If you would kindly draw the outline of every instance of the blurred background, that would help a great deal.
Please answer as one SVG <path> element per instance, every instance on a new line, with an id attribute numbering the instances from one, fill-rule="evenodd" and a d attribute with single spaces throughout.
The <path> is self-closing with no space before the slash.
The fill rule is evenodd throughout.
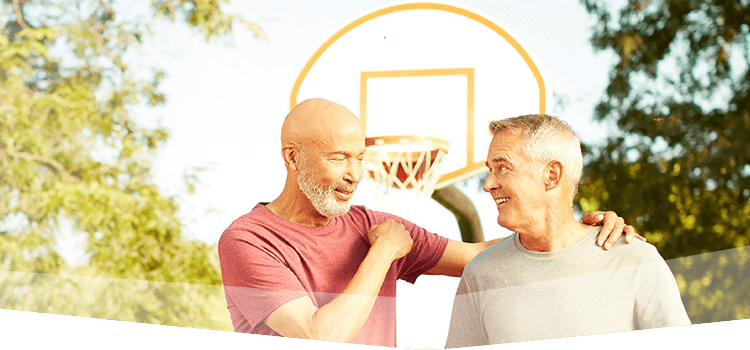
<path id="1" fill-rule="evenodd" d="M 222 231 L 236 218 L 250 211 L 257 202 L 273 201 L 283 188 L 286 173 L 280 155 L 280 131 L 294 81 L 315 50 L 344 25 L 392 2 L 159 0 L 2 0 L 0 15 L 0 308 L 232 331 L 222 290 L 216 246 Z M 694 0 L 468 1 L 449 2 L 490 18 L 533 53 L 554 94 L 547 111 L 569 122 L 584 143 L 585 169 L 575 207 L 580 212 L 614 210 L 656 247 L 671 266 L 693 324 L 750 318 L 750 272 L 746 268 L 750 235 L 750 118 L 750 2 Z M 398 284 L 398 343 L 400 347 L 443 348 L 457 278 L 422 276 L 415 285 Z M 413 199 L 408 208 L 384 208 L 451 239 L 462 239 L 456 216 L 432 199 Z M 481 191 L 483 173 L 454 185 L 474 204 L 486 240 L 509 234 L 496 224 L 493 200 Z M 365 191 L 359 191 L 354 202 L 370 204 Z"/>

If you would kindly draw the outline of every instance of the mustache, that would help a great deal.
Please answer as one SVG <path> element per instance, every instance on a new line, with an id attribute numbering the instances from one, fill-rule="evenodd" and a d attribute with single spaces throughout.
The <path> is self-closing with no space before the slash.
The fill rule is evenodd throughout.
<path id="1" fill-rule="evenodd" d="M 356 182 L 355 184 L 339 183 L 341 184 L 339 184 L 332 186 L 334 190 L 339 190 L 347 192 L 353 192 L 356 190 L 357 186 Z"/>

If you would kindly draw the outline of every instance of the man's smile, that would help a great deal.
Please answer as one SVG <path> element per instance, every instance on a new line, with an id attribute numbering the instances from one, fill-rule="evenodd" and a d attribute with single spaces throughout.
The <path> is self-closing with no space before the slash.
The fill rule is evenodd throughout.
<path id="1" fill-rule="evenodd" d="M 493 199 L 495 200 L 495 201 L 498 206 L 506 202 L 511 199 L 508 197 L 498 197 Z"/>
<path id="2" fill-rule="evenodd" d="M 338 188 L 334 189 L 334 191 L 340 199 L 347 201 L 350 200 L 353 195 L 356 188 L 356 186 L 351 186 L 354 187 L 350 189 L 342 188 Z"/>
<path id="3" fill-rule="evenodd" d="M 345 201 L 349 201 L 352 197 L 354 194 L 354 192 L 357 188 L 357 184 L 341 184 L 339 185 L 334 187 L 333 190 L 340 199 Z"/>

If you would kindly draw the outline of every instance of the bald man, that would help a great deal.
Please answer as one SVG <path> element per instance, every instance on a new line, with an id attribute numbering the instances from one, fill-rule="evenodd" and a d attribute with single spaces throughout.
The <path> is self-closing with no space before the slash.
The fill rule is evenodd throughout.
<path id="1" fill-rule="evenodd" d="M 441 237 L 396 216 L 351 205 L 350 200 L 362 176 L 365 150 L 365 132 L 357 117 L 343 106 L 324 99 L 311 99 L 298 104 L 287 116 L 282 128 L 282 155 L 287 171 L 286 183 L 281 195 L 270 203 L 258 203 L 252 211 L 233 222 L 222 234 L 218 247 L 225 294 L 235 331 L 250 333 L 396 347 L 395 309 L 396 281 L 402 279 L 413 283 L 421 274 L 438 274 L 460 277 L 465 265 L 482 250 L 496 242 L 466 243 Z M 627 241 L 639 236 L 612 212 L 586 215 L 585 221 L 595 223 L 604 220 L 600 243 L 607 247 L 617 241 L 625 230 Z"/>

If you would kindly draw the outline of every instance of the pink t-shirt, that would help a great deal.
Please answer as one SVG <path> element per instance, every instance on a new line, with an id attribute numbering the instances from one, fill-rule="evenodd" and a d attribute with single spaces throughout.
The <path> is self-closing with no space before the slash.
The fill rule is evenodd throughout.
<path id="1" fill-rule="evenodd" d="M 417 277 L 435 266 L 445 250 L 448 239 L 429 232 L 401 218 L 385 213 L 368 210 L 362 206 L 352 206 L 347 214 L 333 218 L 326 226 L 308 227 L 292 223 L 277 216 L 262 204 L 258 204 L 252 211 L 236 220 L 223 232 L 218 245 L 222 276 L 227 302 L 235 331 L 256 334 L 279 335 L 263 322 L 269 314 L 285 303 L 305 295 L 309 296 L 318 308 L 333 300 L 348 284 L 364 259 L 370 247 L 367 233 L 372 225 L 379 224 L 390 218 L 404 225 L 406 230 L 410 232 L 414 242 L 411 252 L 391 265 L 369 317 L 351 343 L 396 347 L 396 281 L 401 278 L 413 284 Z"/>

